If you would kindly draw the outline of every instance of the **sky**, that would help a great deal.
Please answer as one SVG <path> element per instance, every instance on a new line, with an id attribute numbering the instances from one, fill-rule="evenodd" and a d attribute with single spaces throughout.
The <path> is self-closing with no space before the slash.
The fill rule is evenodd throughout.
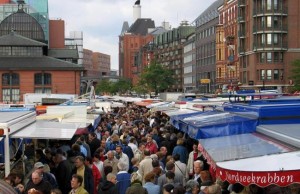
<path id="1" fill-rule="evenodd" d="M 118 46 L 119 38 L 124 20 L 129 22 L 129 27 L 133 22 L 133 6 L 136 0 L 48 0 L 49 8 L 49 19 L 61 19 L 65 21 L 65 34 L 67 38 L 70 31 L 83 31 L 83 47 L 90 50 L 107 54 L 111 56 L 111 69 L 118 69 Z M 155 21 L 155 26 L 161 26 L 162 22 L 169 22 L 172 28 L 178 27 L 181 21 L 186 20 L 191 23 L 208 7 L 216 0 L 141 0 L 141 18 L 150 18 Z"/>

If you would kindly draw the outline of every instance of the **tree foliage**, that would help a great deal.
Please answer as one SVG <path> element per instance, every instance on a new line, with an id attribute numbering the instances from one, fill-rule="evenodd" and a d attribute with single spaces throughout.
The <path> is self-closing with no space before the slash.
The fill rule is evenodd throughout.
<path id="1" fill-rule="evenodd" d="M 291 63 L 292 67 L 291 76 L 290 78 L 292 79 L 294 84 L 293 89 L 295 91 L 299 91 L 300 89 L 300 60 L 298 60 L 300 59 L 296 60 Z"/>
<path id="2" fill-rule="evenodd" d="M 126 93 L 126 92 L 131 90 L 132 86 L 131 81 L 127 79 L 123 78 L 122 78 L 116 82 L 114 82 L 107 80 L 100 80 L 102 81 L 98 83 L 96 87 L 96 92 L 97 94 L 102 93 L 106 93 L 115 94 L 117 93 L 122 94 Z"/>
<path id="3" fill-rule="evenodd" d="M 166 68 L 160 64 L 158 64 L 155 62 L 154 62 L 149 65 L 149 66 L 145 68 L 141 75 L 139 83 L 139 85 L 143 86 L 151 92 L 155 92 L 157 94 L 156 95 L 160 92 L 165 90 L 173 84 L 175 80 L 174 79 L 172 76 L 174 72 Z"/>

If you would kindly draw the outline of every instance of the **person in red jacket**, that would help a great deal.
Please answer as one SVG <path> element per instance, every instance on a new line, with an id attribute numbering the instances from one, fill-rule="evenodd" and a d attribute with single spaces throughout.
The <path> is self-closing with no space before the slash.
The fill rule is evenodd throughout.
<path id="1" fill-rule="evenodd" d="M 151 154 L 156 154 L 156 153 L 158 150 L 157 144 L 155 142 L 152 137 L 152 135 L 148 134 L 147 137 L 147 142 L 145 146 L 145 148 L 149 150 Z"/>
<path id="2" fill-rule="evenodd" d="M 85 160 L 85 165 L 91 168 L 92 170 L 93 177 L 94 181 L 94 194 L 97 194 L 97 187 L 99 183 L 101 178 L 101 174 L 99 170 L 95 164 L 93 163 L 93 159 L 90 157 L 86 157 Z"/>

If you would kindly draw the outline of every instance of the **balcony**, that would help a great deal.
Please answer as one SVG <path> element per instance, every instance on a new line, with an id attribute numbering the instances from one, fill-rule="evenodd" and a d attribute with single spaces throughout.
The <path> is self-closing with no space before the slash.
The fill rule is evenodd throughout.
<path id="1" fill-rule="evenodd" d="M 286 15 L 287 17 L 288 11 L 287 7 L 284 7 L 276 10 L 272 9 L 271 10 L 267 9 L 259 8 L 254 8 L 253 11 L 253 17 L 259 16 L 272 15 Z"/>
<path id="2" fill-rule="evenodd" d="M 266 51 L 275 50 L 280 51 L 289 49 L 288 48 L 288 47 L 287 43 L 271 44 L 255 43 L 253 43 L 253 50 L 256 51 Z"/>
<path id="3" fill-rule="evenodd" d="M 260 33 L 275 32 L 287 33 L 288 29 L 287 25 L 281 25 L 270 27 L 265 26 L 261 25 L 257 25 L 253 26 L 253 33 Z"/>

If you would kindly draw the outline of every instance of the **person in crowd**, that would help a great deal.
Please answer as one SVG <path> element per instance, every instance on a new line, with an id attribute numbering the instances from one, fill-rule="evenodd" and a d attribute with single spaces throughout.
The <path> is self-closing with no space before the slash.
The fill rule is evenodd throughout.
<path id="1" fill-rule="evenodd" d="M 136 138 L 135 137 L 131 137 L 129 141 L 128 145 L 132 150 L 133 153 L 135 153 L 136 149 L 137 151 Z"/>
<path id="2" fill-rule="evenodd" d="M 44 164 L 40 162 L 36 162 L 34 165 L 34 170 L 40 173 L 41 175 L 42 173 L 42 176 L 43 180 L 49 182 L 51 184 L 51 188 L 58 188 L 58 185 L 55 177 L 48 172 L 45 172 L 44 169 L 45 164 L 44 166 Z"/>
<path id="3" fill-rule="evenodd" d="M 126 194 L 148 194 L 147 190 L 142 186 L 141 177 L 137 174 L 139 173 L 132 173 L 131 176 L 131 183 L 130 188 L 129 186 L 126 190 Z"/>
<path id="4" fill-rule="evenodd" d="M 117 182 L 118 194 L 125 194 L 125 193 L 127 189 L 130 185 L 131 181 L 130 182 L 131 176 L 132 175 L 127 172 L 127 164 L 122 161 L 119 161 L 118 164 L 118 169 L 119 171 L 116 176 L 117 180 Z"/>
<path id="5" fill-rule="evenodd" d="M 68 193 L 71 194 L 91 194 L 91 192 L 89 192 L 86 190 L 84 188 L 82 184 L 83 184 L 83 177 L 77 174 L 73 174 L 72 177 L 71 182 L 71 186 L 72 190 Z"/>
<path id="6" fill-rule="evenodd" d="M 77 142 L 81 142 L 82 146 L 86 149 L 87 155 L 85 156 L 90 157 L 93 155 L 91 155 L 91 151 L 89 146 L 86 142 L 85 137 L 86 136 L 82 135 L 78 138 Z"/>
<path id="7" fill-rule="evenodd" d="M 201 180 L 200 175 L 201 177 L 200 173 L 203 169 L 203 162 L 201 160 L 197 160 L 195 161 L 193 167 L 194 165 L 194 175 L 192 179 L 197 181 L 199 184 L 200 186 L 201 184 Z"/>
<path id="8" fill-rule="evenodd" d="M 90 132 L 88 135 L 88 144 L 90 148 L 91 154 L 91 156 L 94 156 L 94 154 L 98 147 L 99 148 L 100 146 L 100 140 L 98 139 L 97 138 L 96 134 L 94 132 Z"/>
<path id="9" fill-rule="evenodd" d="M 162 192 L 160 193 L 165 194 L 172 194 L 173 193 L 174 185 L 170 184 L 165 184 L 162 189 Z"/>
<path id="10" fill-rule="evenodd" d="M 174 179 L 174 183 L 178 184 L 182 184 L 183 186 L 185 185 L 184 178 L 182 174 L 176 173 Z M 167 183 L 167 179 L 166 174 L 164 174 L 162 175 L 158 178 L 158 185 L 159 185 L 162 190 L 163 188 L 163 186 Z M 167 161 L 166 168 L 166 173 L 169 171 L 173 172 L 174 174 L 175 172 L 175 166 L 174 162 L 169 161 L 168 163 Z"/>
<path id="11" fill-rule="evenodd" d="M 96 166 L 100 173 L 100 176 L 103 176 L 101 175 L 105 172 L 103 172 L 104 164 L 101 160 L 100 158 L 101 158 L 100 154 L 96 151 L 93 158 L 93 164 Z M 101 147 L 100 150 L 100 151 L 104 151 Z"/>
<path id="12" fill-rule="evenodd" d="M 122 152 L 126 154 L 128 156 L 129 162 L 129 167 L 130 169 L 132 165 L 131 160 L 134 156 L 134 154 L 131 148 L 131 146 L 130 148 L 127 144 L 127 141 L 123 139 L 122 142 Z"/>
<path id="13" fill-rule="evenodd" d="M 138 159 L 139 162 L 141 162 L 144 157 L 145 144 L 144 143 L 140 143 L 138 147 L 134 153 L 134 157 Z"/>
<path id="14" fill-rule="evenodd" d="M 129 171 L 130 173 L 137 172 L 139 169 L 139 163 L 137 158 L 132 158 L 131 160 L 132 166 L 130 170 Z"/>
<path id="15" fill-rule="evenodd" d="M 175 165 L 175 173 L 178 173 L 176 174 L 181 173 L 185 179 L 186 175 L 186 164 L 180 161 L 180 157 L 179 154 L 175 154 L 173 157 L 175 161 L 174 163 Z"/>
<path id="16" fill-rule="evenodd" d="M 204 170 L 200 172 L 200 177 L 201 181 L 200 188 L 203 187 L 212 185 L 213 183 L 211 176 L 209 171 L 205 170 Z"/>
<path id="17" fill-rule="evenodd" d="M 200 191 L 200 186 L 198 182 L 194 180 L 189 180 L 186 184 L 185 190 L 186 188 L 186 193 L 184 194 L 198 194 Z"/>
<path id="18" fill-rule="evenodd" d="M 155 144 L 154 141 L 152 137 L 152 135 L 148 134 L 147 137 L 147 142 L 145 146 L 145 148 L 149 150 L 150 152 L 150 154 L 155 154 L 157 151 L 158 150 L 156 142 Z"/>
<path id="19" fill-rule="evenodd" d="M 199 194 L 219 194 L 223 193 L 221 191 L 221 187 L 219 185 L 215 184 L 213 185 L 211 185 L 206 187 L 202 190 L 201 191 Z"/>
<path id="20" fill-rule="evenodd" d="M 139 167 L 139 171 L 138 172 L 142 178 L 142 179 L 144 183 L 144 175 L 145 175 L 150 172 L 151 172 L 153 168 L 152 163 L 152 158 L 150 156 L 150 150 L 146 149 L 145 148 L 144 153 L 145 157 L 144 158 L 140 163 Z"/>
<path id="21" fill-rule="evenodd" d="M 76 174 L 82 177 L 83 180 L 81 184 L 80 185 L 90 194 L 92 194 L 94 191 L 94 181 L 92 172 L 91 168 L 90 168 L 84 164 L 84 157 L 80 156 L 77 156 L 75 159 L 75 166 L 72 171 L 73 176 L 75 174 Z M 71 183 L 72 185 L 72 182 Z"/>
<path id="22" fill-rule="evenodd" d="M 152 164 L 153 170 L 150 172 L 153 172 L 155 174 L 155 178 L 154 182 L 156 185 L 158 181 L 158 177 L 162 174 L 162 169 L 159 164 L 159 161 L 157 160 L 152 160 Z"/>
<path id="23" fill-rule="evenodd" d="M 50 193 L 51 194 L 63 194 L 62 191 L 61 191 L 58 189 L 52 189 Z"/>
<path id="24" fill-rule="evenodd" d="M 126 167 L 125 169 L 128 173 L 129 167 L 129 159 L 127 155 L 123 152 L 122 147 L 121 145 L 117 145 L 116 148 L 115 152 L 116 151 L 115 157 L 119 160 L 119 164 L 121 162 L 127 166 L 124 167 Z"/>
<path id="25" fill-rule="evenodd" d="M 22 184 L 24 183 L 24 177 L 23 173 L 18 172 L 18 174 L 17 172 L 14 180 L 15 185 Z"/>
<path id="26" fill-rule="evenodd" d="M 80 147 L 78 144 L 74 143 L 75 144 L 72 144 L 71 148 L 72 149 L 67 152 L 67 157 L 68 157 L 67 159 L 71 162 L 69 163 L 73 164 L 75 163 L 75 159 L 78 155 L 79 156 L 85 157 L 83 153 L 81 152 Z"/>
<path id="27" fill-rule="evenodd" d="M 187 163 L 188 156 L 188 152 L 187 148 L 183 146 L 184 142 L 183 138 L 179 138 L 177 141 L 177 146 L 174 147 L 172 154 L 173 156 L 177 154 L 180 156 L 180 161 L 185 164 Z"/>
<path id="28" fill-rule="evenodd" d="M 108 173 L 106 177 L 106 179 L 103 183 L 99 185 L 98 189 L 98 193 L 101 194 L 118 194 L 118 189 L 116 185 L 117 182 L 116 175 L 112 173 Z"/>
<path id="29" fill-rule="evenodd" d="M 148 194 L 160 194 L 160 186 L 159 186 L 155 184 L 155 180 L 156 174 L 154 172 L 150 172 L 146 174 L 144 178 L 145 183 L 143 187 L 148 191 Z"/>
<path id="30" fill-rule="evenodd" d="M 43 193 L 44 194 L 50 194 L 50 192 L 52 188 L 51 184 L 47 181 L 43 180 L 43 173 L 42 173 L 39 171 L 34 171 L 31 176 L 31 180 L 27 183 L 25 189 L 25 193 L 30 193 L 28 192 L 30 189 L 34 189 L 39 191 Z"/>
<path id="31" fill-rule="evenodd" d="M 90 157 L 86 157 L 85 160 L 85 166 L 87 166 L 92 169 L 94 188 L 94 192 L 92 193 L 97 194 L 97 187 L 99 183 L 101 178 L 101 174 L 99 170 L 95 164 L 93 163 L 93 159 Z"/>
<path id="32" fill-rule="evenodd" d="M 107 166 L 111 166 L 113 170 L 112 171 L 113 174 L 117 174 L 118 170 L 117 165 L 119 161 L 119 160 L 115 158 L 113 151 L 108 151 L 107 154 L 107 158 L 103 163 L 104 169 Z"/>
<path id="33" fill-rule="evenodd" d="M 72 167 L 70 163 L 66 158 L 64 155 L 63 151 L 61 149 L 57 149 L 55 157 L 56 167 L 54 173 L 55 176 L 58 184 L 58 188 L 63 192 L 61 193 L 67 193 L 70 191 L 71 187 L 70 182 L 72 174 L 71 175 L 72 169 Z"/>
<path id="34" fill-rule="evenodd" d="M 35 150 L 35 161 L 37 162 L 41 162 L 43 164 L 47 164 L 48 162 L 48 161 L 42 149 L 39 148 Z"/>
<path id="35" fill-rule="evenodd" d="M 166 156 L 168 155 L 172 155 L 173 150 L 172 149 L 172 144 L 170 140 L 170 133 L 168 132 L 166 133 L 162 136 L 163 138 L 160 144 L 161 148 L 164 147 L 167 149 L 167 153 Z"/>
<path id="36" fill-rule="evenodd" d="M 193 177 L 194 173 L 194 165 L 193 167 L 194 161 L 195 161 L 199 159 L 202 155 L 198 149 L 198 142 L 195 141 L 193 144 L 193 151 L 189 153 L 188 161 L 187 163 L 186 178 L 189 179 Z"/>

